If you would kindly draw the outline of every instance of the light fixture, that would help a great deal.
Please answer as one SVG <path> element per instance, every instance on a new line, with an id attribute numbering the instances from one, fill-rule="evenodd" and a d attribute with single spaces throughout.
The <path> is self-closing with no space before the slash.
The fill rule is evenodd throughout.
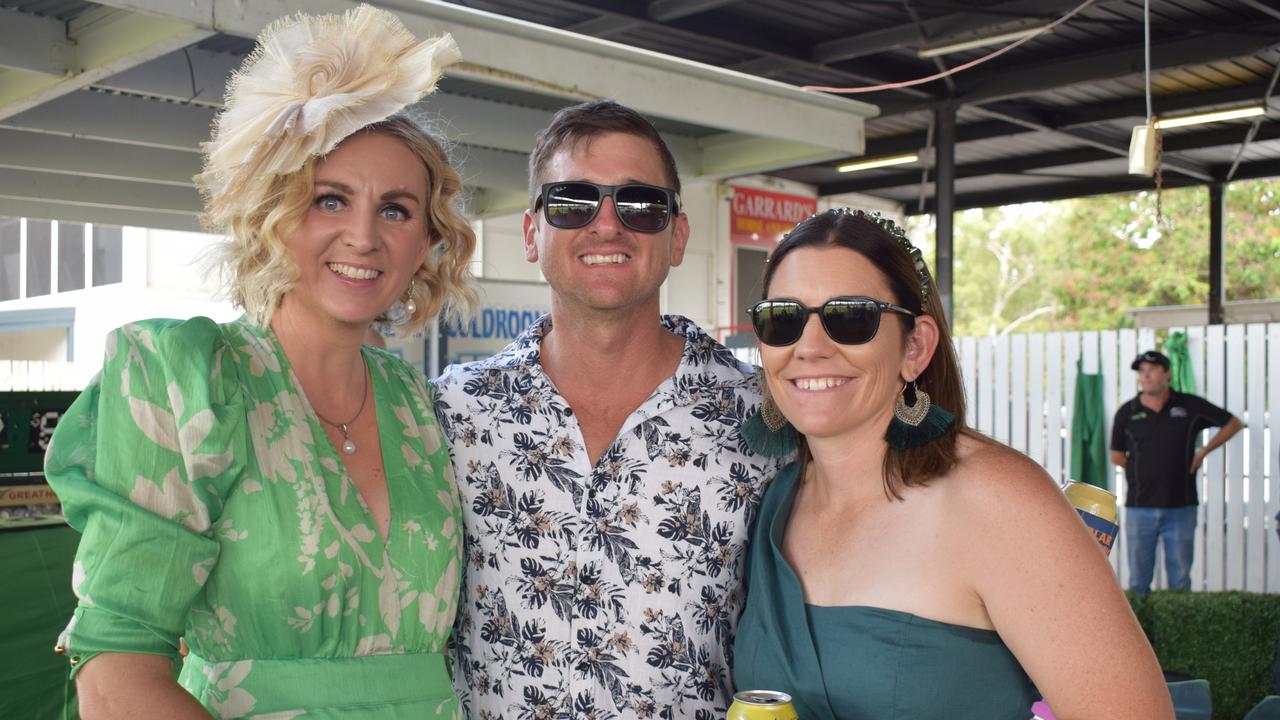
<path id="1" fill-rule="evenodd" d="M 919 158 L 918 153 L 910 153 L 901 155 L 887 156 L 839 165 L 837 171 L 843 173 L 917 162 Z"/>
<path id="2" fill-rule="evenodd" d="M 921 47 L 916 54 L 921 58 L 930 58 L 956 52 L 1009 42 L 1032 36 L 1049 29 L 1050 25 L 1039 25 L 1031 27 L 1015 30 L 993 35 L 961 40 L 930 47 Z"/>
<path id="3" fill-rule="evenodd" d="M 1265 114 L 1266 110 L 1264 106 L 1259 105 L 1202 113 L 1180 117 L 1164 118 L 1157 118 L 1156 127 L 1160 129 L 1166 129 L 1201 124 L 1253 117 Z"/>

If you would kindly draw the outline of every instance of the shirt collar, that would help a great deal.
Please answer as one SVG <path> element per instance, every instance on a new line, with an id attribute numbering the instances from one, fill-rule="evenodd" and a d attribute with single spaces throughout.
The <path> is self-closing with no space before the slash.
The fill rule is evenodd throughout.
<path id="1" fill-rule="evenodd" d="M 682 315 L 660 315 L 662 329 L 684 338 L 684 347 L 681 361 L 675 373 L 677 385 L 684 376 L 712 376 L 724 385 L 740 385 L 747 382 L 752 373 L 750 365 L 736 358 L 731 351 L 718 342 L 691 320 Z M 482 367 L 527 371 L 540 364 L 541 342 L 551 327 L 551 315 L 545 314 L 527 328 L 501 352 L 480 363 Z"/>

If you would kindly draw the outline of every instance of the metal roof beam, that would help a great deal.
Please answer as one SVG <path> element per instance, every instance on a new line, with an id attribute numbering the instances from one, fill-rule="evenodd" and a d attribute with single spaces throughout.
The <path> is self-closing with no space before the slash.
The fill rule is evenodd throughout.
<path id="1" fill-rule="evenodd" d="M 59 134 L 0 128 L 0 168 L 62 173 L 117 180 L 140 181 L 193 188 L 193 176 L 201 170 L 199 155 L 185 151 L 128 145 Z"/>
<path id="2" fill-rule="evenodd" d="M 563 28 L 570 32 L 597 37 L 606 37 L 635 28 L 641 24 L 639 20 L 617 15 L 602 15 Z"/>
<path id="3" fill-rule="evenodd" d="M 191 177 L 201 169 L 196 144 L 207 137 L 213 110 L 103 93 L 80 93 L 53 101 L 0 125 L 0 166 L 192 187 Z M 450 152 L 465 182 L 505 190 L 525 191 L 527 186 L 526 151 L 456 142 Z M 142 118 L 159 119 L 156 126 L 143 125 Z M 676 138 L 678 147 L 692 145 L 689 139 Z"/>
<path id="4" fill-rule="evenodd" d="M 109 76 L 212 35 L 212 28 L 199 28 L 191 21 L 101 8 L 83 14 L 66 24 L 60 60 L 68 65 L 65 73 L 46 75 L 17 70 L 0 71 L 0 121 L 55 98 L 68 94 Z M 50 26 L 41 23 L 39 32 L 46 36 Z"/>
<path id="5" fill-rule="evenodd" d="M 583 12 L 600 13 L 599 17 L 589 22 L 611 17 L 627 22 L 628 29 L 643 28 L 669 35 L 732 50 L 747 55 L 760 57 L 732 66 L 729 70 L 752 75 L 767 76 L 788 67 L 796 67 L 836 76 L 840 82 L 863 84 L 885 82 L 880 73 L 883 65 L 877 65 L 872 74 L 863 73 L 854 68 L 825 65 L 811 61 L 808 47 L 790 43 L 784 40 L 775 32 L 762 30 L 756 31 L 727 27 L 723 22 L 708 18 L 694 18 L 662 23 L 653 20 L 627 0 L 597 0 L 591 4 L 577 0 L 541 0 L 546 4 L 559 8 Z M 911 98 L 932 98 L 929 93 L 913 88 L 897 90 Z"/>
<path id="6" fill-rule="evenodd" d="M 1031 202 L 1045 202 L 1107 194 L 1154 190 L 1154 179 L 1145 177 L 1125 175 L 1112 178 L 1094 178 L 969 193 L 961 193 L 957 196 L 956 209 L 992 207 Z M 1236 180 L 1268 178 L 1280 176 L 1280 161 L 1268 160 L 1242 164 L 1237 172 Z M 1166 188 L 1199 186 L 1205 183 L 1181 176 L 1166 176 L 1162 185 Z M 931 198 L 920 211 L 913 204 L 907 208 L 907 214 L 926 214 L 934 212 L 934 203 Z M 1217 165 L 1212 168 L 1215 173 L 1226 173 L 1228 165 Z"/>
<path id="7" fill-rule="evenodd" d="M 956 100 L 967 104 L 1025 95 L 1065 86 L 1138 74 L 1143 70 L 1143 51 L 1140 43 L 1088 57 L 1071 58 L 983 73 L 968 73 L 957 76 Z M 1153 45 L 1151 51 L 1151 66 L 1153 70 L 1199 64 L 1248 55 L 1280 44 L 1280 23 L 1271 23 L 1244 33 L 1219 32 Z"/>
<path id="8" fill-rule="evenodd" d="M 1025 112 L 1024 119 L 1035 118 L 1045 129 L 1054 131 L 1069 130 L 1099 122 L 1111 121 L 1134 117 L 1140 118 L 1145 115 L 1145 102 L 1140 96 L 1079 106 L 1072 108 L 1042 108 L 1035 112 Z M 1263 82 L 1249 85 L 1191 93 L 1158 96 L 1153 99 L 1160 113 L 1173 113 L 1260 99 L 1267 88 Z M 990 120 L 958 126 L 957 141 L 961 143 L 1032 132 L 1039 130 L 1022 124 L 1017 125 L 1001 120 Z M 925 147 L 927 140 L 927 130 L 903 134 L 868 139 L 865 156 L 871 157 L 912 152 Z M 996 108 L 1010 109 L 1008 104 L 1002 104 Z"/>
<path id="9" fill-rule="evenodd" d="M 70 74 L 73 63 L 74 47 L 68 40 L 66 23 L 55 19 L 36 16 L 14 10 L 0 9 L 0 68 L 30 72 L 59 77 Z"/>
<path id="10" fill-rule="evenodd" d="M 998 105 L 973 106 L 973 110 L 980 112 L 988 116 L 1027 126 L 1032 129 L 1052 132 L 1071 137 L 1088 145 L 1120 157 L 1128 157 L 1128 139 L 1118 139 L 1103 131 L 1087 127 L 1059 129 L 1046 125 L 1040 117 L 1019 107 L 1006 103 Z M 1165 168 L 1207 182 L 1213 179 L 1207 168 L 1188 160 L 1170 161 L 1166 159 L 1164 163 Z"/>
<path id="11" fill-rule="evenodd" d="M 573 100 L 614 97 L 643 113 L 730 131 L 799 142 L 807 142 L 856 154 L 862 151 L 861 141 L 846 130 L 876 112 L 874 105 L 807 92 L 795 87 L 684 60 L 432 0 L 386 0 L 378 4 L 396 12 L 412 32 L 421 36 L 452 32 L 467 60 L 449 71 L 452 76 L 481 82 L 522 89 Z M 290 11 L 329 12 L 355 7 L 353 0 L 300 0 L 246 3 L 241 0 L 190 0 L 178 4 L 161 0 L 106 0 L 107 4 L 245 37 L 255 37 L 267 23 Z"/>
<path id="12" fill-rule="evenodd" d="M 659 22 L 668 22 L 737 2 L 737 0 L 652 0 L 647 9 L 647 13 L 650 19 Z"/>
<path id="13" fill-rule="evenodd" d="M 119 180 L 20 170 L 7 170 L 0 174 L 0 197 L 16 200 L 84 205 L 122 210 L 137 210 L 188 215 L 195 218 L 203 209 L 199 195 L 193 187 L 181 187 L 151 183 L 123 182 Z"/>
<path id="14" fill-rule="evenodd" d="M 883 117 L 930 110 L 944 102 L 957 102 L 971 106 L 991 101 L 1032 95 L 1082 83 L 1140 75 L 1143 67 L 1142 45 L 1134 44 L 1112 51 L 1081 58 L 1075 57 L 984 72 L 966 72 L 955 76 L 957 90 L 954 98 L 921 101 L 893 98 L 878 102 Z M 1201 64 L 1253 54 L 1271 47 L 1280 47 L 1280 23 L 1270 23 L 1237 33 L 1215 32 L 1163 43 L 1152 46 L 1152 70 Z"/>
<path id="15" fill-rule="evenodd" d="M 1213 106 L 1233 104 L 1261 99 L 1266 89 L 1266 83 L 1251 84 L 1196 92 L 1153 96 L 1153 105 L 1158 115 L 1196 110 Z M 1140 95 L 1134 97 L 1067 108 L 1054 108 L 1046 112 L 1053 118 L 1053 124 L 1057 129 L 1129 118 L 1143 119 L 1146 114 L 1145 99 Z"/>
<path id="16" fill-rule="evenodd" d="M 195 103 L 212 107 L 221 107 L 225 93 L 225 85 L 231 74 L 240 67 L 245 58 L 239 55 L 202 49 L 193 46 L 154 59 L 95 83 L 93 87 L 126 92 L 183 103 Z"/>
<path id="17" fill-rule="evenodd" d="M 200 142 L 208 139 L 215 112 L 212 108 L 184 105 L 104 92 L 81 91 L 54 99 L 8 119 L 3 125 L 10 127 L 47 131 L 80 137 L 176 150 L 196 154 Z"/>
<path id="18" fill-rule="evenodd" d="M 1116 154 L 1103 149 L 1090 147 L 1062 150 L 986 162 L 972 163 L 958 167 L 957 178 L 970 178 L 996 174 L 1016 174 L 1028 171 L 1114 159 Z M 921 173 L 917 170 L 890 172 L 828 184 L 819 188 L 822 196 L 850 192 L 870 192 L 917 184 Z M 1178 152 L 1239 144 L 1243 138 L 1242 128 L 1237 126 L 1180 134 L 1165 138 L 1163 143 L 1165 152 Z M 1255 141 L 1280 138 L 1280 121 L 1261 125 Z M 1206 167 L 1207 172 L 1212 178 L 1212 168 Z"/>
<path id="19" fill-rule="evenodd" d="M 149 228 L 193 232 L 206 232 L 195 215 L 152 212 L 141 210 L 124 210 L 80 204 L 73 202 L 35 201 L 28 199 L 20 200 L 0 197 L 0 216 L 11 217 L 21 217 L 68 222 L 78 222 L 111 225 L 129 225 Z"/>
<path id="20" fill-rule="evenodd" d="M 829 149 L 805 143 L 784 143 L 732 133 L 725 134 L 699 139 L 698 144 L 702 152 L 702 167 L 699 176 L 705 178 L 726 178 L 761 173 L 834 160 L 845 155 Z"/>
<path id="21" fill-rule="evenodd" d="M 1014 0 L 978 11 L 957 13 L 923 20 L 919 25 L 912 23 L 867 32 L 855 36 L 822 42 L 815 46 L 812 55 L 814 61 L 823 64 L 853 59 L 904 47 L 913 47 L 919 44 L 922 32 L 934 38 L 966 34 L 981 36 L 980 31 L 993 26 L 1001 26 L 1019 20 L 1051 19 L 1059 13 L 1079 4 L 1079 0 Z"/>
<path id="22" fill-rule="evenodd" d="M 904 134 L 871 139 L 867 139 L 866 157 L 874 157 L 912 152 L 925 148 L 929 140 L 927 130 Z M 957 126 L 956 143 L 977 141 L 1030 132 L 1034 131 L 1022 125 L 1013 124 L 1002 120 L 989 120 Z"/>

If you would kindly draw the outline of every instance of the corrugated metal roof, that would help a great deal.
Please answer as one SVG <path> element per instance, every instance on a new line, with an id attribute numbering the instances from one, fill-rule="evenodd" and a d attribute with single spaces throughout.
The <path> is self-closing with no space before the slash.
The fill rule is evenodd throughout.
<path id="1" fill-rule="evenodd" d="M 1142 56 L 1143 0 L 1098 0 L 1064 23 L 997 57 L 942 81 L 852 96 L 881 106 L 883 114 L 866 122 L 867 155 L 896 153 L 925 144 L 935 109 L 957 106 L 958 207 L 965 207 L 965 195 L 986 203 L 1003 191 L 1016 198 L 1090 191 L 1078 178 L 1099 180 L 1098 188 L 1141 187 L 1152 180 L 1128 175 L 1124 154 L 1132 127 L 1146 115 Z M 758 0 L 665 5 L 651 17 L 648 4 L 601 0 L 547 0 L 535 4 L 511 0 L 453 0 L 459 4 L 563 28 L 596 31 L 608 39 L 801 85 L 859 86 L 913 80 L 984 57 L 998 46 L 951 52 L 933 60 L 917 57 L 917 48 L 956 39 L 988 37 L 998 30 L 1046 24 L 1077 8 L 1075 0 L 1010 3 L 1006 0 L 943 4 L 805 0 Z M 1166 117 L 1259 102 L 1280 61 L 1280 10 L 1269 5 L 1218 0 L 1151 0 L 1152 94 L 1156 112 Z M 1228 126 L 1214 125 L 1167 132 L 1165 181 L 1172 186 L 1223 178 L 1241 147 Z M 893 168 L 841 176 L 833 162 L 778 171 L 779 176 L 814 184 L 825 194 L 858 190 L 895 199 L 919 197 L 918 168 Z M 1276 111 L 1262 121 L 1265 132 L 1243 152 L 1236 177 L 1280 174 L 1280 144 L 1276 139 L 1280 116 Z"/>

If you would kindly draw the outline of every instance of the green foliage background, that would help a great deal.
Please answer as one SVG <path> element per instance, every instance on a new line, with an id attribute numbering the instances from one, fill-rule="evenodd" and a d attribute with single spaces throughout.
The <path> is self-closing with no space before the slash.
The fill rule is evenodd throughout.
<path id="1" fill-rule="evenodd" d="M 1123 313 L 1129 308 L 1204 303 L 1208 292 L 1208 189 L 1199 187 L 1168 190 L 1162 194 L 1163 223 L 1157 233 L 1155 193 L 1145 192 L 961 211 L 955 221 L 954 326 L 957 335 L 1104 329 L 1133 326 Z M 1225 287 L 1228 300 L 1280 299 L 1280 179 L 1237 181 L 1227 187 L 1225 237 Z M 932 249 L 934 217 L 919 216 L 908 219 L 908 230 L 921 248 Z"/>

